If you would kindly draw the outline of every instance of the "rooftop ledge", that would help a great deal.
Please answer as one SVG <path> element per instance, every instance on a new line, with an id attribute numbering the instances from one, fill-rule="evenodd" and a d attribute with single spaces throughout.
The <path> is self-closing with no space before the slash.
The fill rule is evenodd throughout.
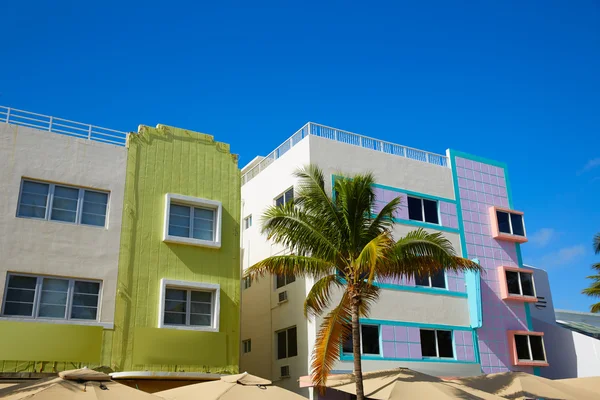
<path id="1" fill-rule="evenodd" d="M 265 157 L 256 157 L 247 165 L 242 170 L 242 185 L 248 182 L 255 177 L 266 168 L 274 161 L 282 156 L 295 145 L 309 135 L 321 137 L 336 141 L 393 155 L 407 158 L 443 167 L 449 167 L 448 158 L 445 156 L 392 143 L 315 123 L 309 122 L 300 129 L 272 152 Z"/>

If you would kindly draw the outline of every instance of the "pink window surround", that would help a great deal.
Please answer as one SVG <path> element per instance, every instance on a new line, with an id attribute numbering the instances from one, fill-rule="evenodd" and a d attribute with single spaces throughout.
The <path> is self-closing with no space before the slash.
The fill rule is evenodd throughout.
<path id="1" fill-rule="evenodd" d="M 511 361 L 514 366 L 525 366 L 542 367 L 546 367 L 550 364 L 546 361 L 533 361 L 529 360 L 527 361 L 518 359 L 515 339 L 515 335 L 536 336 L 544 336 L 543 332 L 526 331 L 512 330 L 507 331 L 509 350 Z M 545 346 L 542 340 L 542 344 L 544 347 L 544 354 L 546 354 Z"/>
<path id="2" fill-rule="evenodd" d="M 523 302 L 537 302 L 537 296 L 517 295 L 518 294 L 509 293 L 508 288 L 506 276 L 506 271 L 513 271 L 515 272 L 533 274 L 534 271 L 532 270 L 517 267 L 507 266 L 501 266 L 497 268 L 498 272 L 498 279 L 499 281 L 501 298 L 506 301 L 507 300 L 511 300 Z M 534 293 L 535 291 L 535 281 L 533 281 L 534 287 Z"/>
<path id="3" fill-rule="evenodd" d="M 490 220 L 492 235 L 492 237 L 498 240 L 502 240 L 507 241 L 518 243 L 524 243 L 529 240 L 525 236 L 515 235 L 502 232 L 499 231 L 496 211 L 500 211 L 505 212 L 510 214 L 514 214 L 523 215 L 523 212 L 495 206 L 491 206 L 489 209 Z"/>

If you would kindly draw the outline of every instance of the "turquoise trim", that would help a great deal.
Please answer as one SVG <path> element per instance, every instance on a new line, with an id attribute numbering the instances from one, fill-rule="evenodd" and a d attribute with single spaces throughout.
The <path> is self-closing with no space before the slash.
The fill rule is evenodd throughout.
<path id="1" fill-rule="evenodd" d="M 476 271 L 467 271 L 465 274 L 465 280 L 467 288 L 469 313 L 470 322 L 471 328 L 478 328 L 482 327 L 482 313 L 481 290 L 481 281 L 480 272 Z M 477 259 L 472 260 L 479 263 Z"/>
<path id="2" fill-rule="evenodd" d="M 403 326 L 430 329 L 458 330 L 463 331 L 472 331 L 472 328 L 463 326 L 444 325 L 436 324 L 432 324 L 412 322 L 399 321 L 387 320 L 369 319 L 361 318 L 359 321 L 360 324 L 379 325 Z"/>
<path id="3" fill-rule="evenodd" d="M 449 232 L 454 233 L 460 233 L 460 230 L 455 228 L 447 227 L 441 225 L 430 223 L 418 221 L 408 220 L 395 218 L 391 218 L 394 222 L 399 224 L 415 226 L 425 228 Z M 377 216 L 374 214 L 372 214 L 371 218 L 375 218 Z"/>
<path id="4" fill-rule="evenodd" d="M 478 364 L 478 362 L 457 360 L 456 359 L 436 358 L 423 358 L 419 359 L 403 358 L 395 358 L 379 356 L 367 355 L 361 355 L 361 359 L 364 360 L 390 361 L 416 362 L 432 362 L 443 363 L 466 364 Z M 341 361 L 353 361 L 353 355 L 341 355 L 340 358 Z"/>
<path id="5" fill-rule="evenodd" d="M 372 186 L 379 188 L 393 191 L 406 194 L 417 197 L 434 200 L 448 202 L 455 204 L 456 200 L 454 199 L 446 198 L 428 194 L 417 192 L 412 191 L 400 188 L 397 188 L 385 185 L 379 184 L 375 184 Z"/>
<path id="6" fill-rule="evenodd" d="M 456 157 L 458 157 L 465 158 L 470 160 L 488 164 L 505 169 L 505 171 L 507 166 L 506 163 L 505 163 L 489 159 L 458 151 L 450 149 L 450 153 Z"/>
<path id="7" fill-rule="evenodd" d="M 451 168 L 456 201 L 458 224 L 460 232 L 461 251 L 462 257 L 466 258 L 468 256 L 464 225 L 463 220 L 463 216 L 460 198 L 460 189 L 458 183 L 458 178 L 455 158 L 458 156 L 464 158 L 472 160 L 477 157 L 477 161 L 497 164 L 496 162 L 491 160 L 487 160 L 464 153 L 449 149 L 449 160 Z M 481 363 L 479 347 L 479 343 L 477 330 L 473 328 L 473 345 L 475 357 L 475 361 L 479 364 Z M 482 309 L 482 301 L 481 296 L 475 298 L 476 308 L 478 310 Z M 468 301 L 473 302 L 470 298 Z M 467 292 L 469 288 L 467 284 Z M 471 312 L 469 306 L 469 312 Z"/>
<path id="8" fill-rule="evenodd" d="M 416 286 L 410 286 L 389 284 L 374 282 L 373 285 L 384 289 L 413 292 L 454 297 L 467 297 L 466 293 L 451 291 L 444 289 L 426 287 Z"/>

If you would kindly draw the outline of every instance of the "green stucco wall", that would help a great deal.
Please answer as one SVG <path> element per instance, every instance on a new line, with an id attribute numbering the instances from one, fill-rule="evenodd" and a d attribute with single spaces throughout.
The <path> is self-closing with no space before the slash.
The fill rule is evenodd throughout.
<path id="1" fill-rule="evenodd" d="M 229 145 L 214 141 L 213 136 L 160 125 L 155 128 L 141 126 L 138 134 L 130 134 L 128 142 L 128 156 L 114 331 L 111 337 L 106 336 L 102 363 L 116 371 L 151 370 L 160 371 L 237 372 L 239 357 L 240 248 L 239 241 L 240 211 L 240 172 L 237 166 L 237 156 L 230 153 Z M 219 333 L 158 329 L 159 296 L 160 282 L 162 278 L 220 284 L 220 328 Z M 221 249 L 214 249 L 162 242 L 166 192 L 220 201 L 223 207 Z M 196 358 L 190 355 L 204 353 Z"/>

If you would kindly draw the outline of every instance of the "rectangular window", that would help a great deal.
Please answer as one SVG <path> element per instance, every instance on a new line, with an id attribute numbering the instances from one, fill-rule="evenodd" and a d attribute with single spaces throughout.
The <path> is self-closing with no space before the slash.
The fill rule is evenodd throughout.
<path id="1" fill-rule="evenodd" d="M 282 359 L 297 356 L 297 331 L 296 327 L 291 327 L 281 331 L 276 332 L 277 346 L 277 359 Z"/>
<path id="2" fill-rule="evenodd" d="M 294 196 L 294 191 L 293 187 L 292 187 L 280 195 L 275 198 L 275 206 L 279 207 L 284 205 L 288 203 L 293 200 Z"/>
<path id="3" fill-rule="evenodd" d="M 420 332 L 422 356 L 426 357 L 447 358 L 454 358 L 453 348 L 452 331 L 444 330 L 435 330 L 421 329 Z"/>
<path id="4" fill-rule="evenodd" d="M 546 362 L 546 358 L 543 340 L 543 337 L 539 335 L 527 335 L 515 334 L 514 337 L 517 356 L 518 360 L 528 362 Z"/>
<path id="5" fill-rule="evenodd" d="M 295 282 L 295 277 L 291 276 L 277 275 L 276 278 L 276 287 L 277 289 L 287 285 L 291 283 Z"/>
<path id="6" fill-rule="evenodd" d="M 242 280 L 242 285 L 243 289 L 247 289 L 251 287 L 252 282 L 250 277 L 244 277 Z"/>
<path id="7" fill-rule="evenodd" d="M 439 224 L 438 209 L 438 202 L 434 200 L 419 198 L 408 196 L 408 209 L 409 219 L 424 222 L 435 224 Z"/>
<path id="8" fill-rule="evenodd" d="M 245 216 L 243 224 L 244 230 L 248 229 L 249 228 L 252 226 L 252 215 L 250 215 L 246 217 Z"/>
<path id="9" fill-rule="evenodd" d="M 380 332 L 379 325 L 360 325 L 361 343 L 361 354 L 376 355 L 380 355 Z M 353 337 L 351 333 L 347 340 L 344 341 L 342 345 L 342 353 L 353 353 Z"/>
<path id="10" fill-rule="evenodd" d="M 39 182 L 23 179 L 17 213 L 17 217 L 44 219 L 69 223 L 105 227 L 106 219 L 108 200 L 108 193 L 70 186 Z"/>
<path id="11" fill-rule="evenodd" d="M 163 321 L 164 325 L 175 325 L 207 327 L 211 327 L 213 319 L 214 301 L 213 296 L 215 292 L 209 291 L 195 290 L 180 288 L 171 288 L 167 286 L 165 291 L 164 304 L 164 312 Z"/>
<path id="12" fill-rule="evenodd" d="M 173 236 L 184 237 L 208 241 L 214 241 L 215 227 L 215 210 L 206 208 L 195 207 L 171 203 L 169 218 L 169 228 L 168 235 Z"/>
<path id="13" fill-rule="evenodd" d="M 47 318 L 69 320 L 97 320 L 101 282 L 60 278 L 56 277 L 9 274 L 6 288 L 3 315 L 36 318 Z"/>
<path id="14" fill-rule="evenodd" d="M 506 270 L 505 273 L 507 284 L 508 293 L 511 295 L 524 296 L 535 296 L 535 292 L 533 278 L 533 274 L 530 272 L 523 272 L 512 270 Z"/>
<path id="15" fill-rule="evenodd" d="M 520 236 L 525 236 L 525 230 L 524 226 L 523 217 L 521 214 L 512 213 L 504 211 L 496 210 L 496 215 L 498 226 L 498 231 L 502 233 Z"/>
<path id="16" fill-rule="evenodd" d="M 415 284 L 418 286 L 441 288 L 446 289 L 446 283 L 445 274 L 443 270 L 442 270 L 432 276 L 428 276 L 424 277 L 415 276 Z"/>
<path id="17" fill-rule="evenodd" d="M 242 341 L 242 349 L 244 354 L 252 352 L 251 351 L 251 339 L 246 340 Z"/>

